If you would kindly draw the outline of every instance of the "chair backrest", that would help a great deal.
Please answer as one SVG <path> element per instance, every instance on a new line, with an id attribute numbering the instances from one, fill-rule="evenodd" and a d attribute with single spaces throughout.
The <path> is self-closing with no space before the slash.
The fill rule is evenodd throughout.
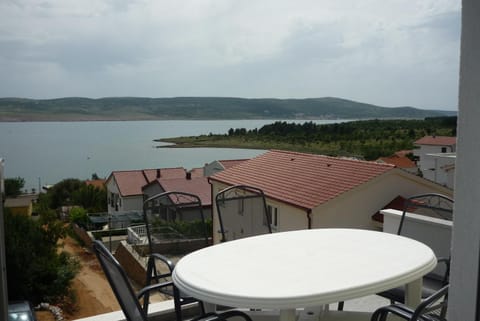
<path id="1" fill-rule="evenodd" d="M 150 253 L 154 253 L 153 245 L 160 239 L 185 238 L 200 238 L 204 239 L 205 245 L 209 245 L 209 238 L 211 235 L 211 231 L 208 227 L 202 205 L 201 200 L 197 195 L 185 192 L 174 191 L 170 191 L 154 195 L 146 199 L 143 204 L 143 217 L 145 223 Z"/>
<path id="2" fill-rule="evenodd" d="M 413 196 L 406 199 L 404 203 L 402 217 L 399 225 L 397 235 L 403 235 L 402 231 L 404 227 L 406 213 L 414 213 L 430 217 L 435 218 L 451 221 L 453 220 L 453 207 L 454 201 L 449 197 L 441 194 L 431 193 L 427 193 Z"/>
<path id="3" fill-rule="evenodd" d="M 125 316 L 128 321 L 147 321 L 147 317 L 143 311 L 127 276 L 125 272 L 119 263 L 104 245 L 104 244 L 97 240 L 93 241 L 93 249 L 97 257 L 108 280 Z"/>
<path id="4" fill-rule="evenodd" d="M 264 193 L 261 189 L 252 186 L 242 185 L 234 185 L 226 188 L 217 193 L 215 200 L 216 208 L 218 215 L 222 242 L 235 239 L 256 235 L 272 233 L 271 224 L 272 219 L 267 206 Z"/>
<path id="5" fill-rule="evenodd" d="M 446 317 L 448 301 L 448 293 L 449 285 L 446 285 L 420 303 L 415 310 L 410 320 L 412 321 L 423 320 L 442 321 L 446 321 Z"/>
<path id="6" fill-rule="evenodd" d="M 413 196 L 405 200 L 402 215 L 398 229 L 397 234 L 409 237 L 417 240 L 431 247 L 437 257 L 449 259 L 450 255 L 454 201 L 449 197 L 441 194 L 429 193 Z M 449 272 L 448 265 L 440 264 L 429 275 L 434 278 L 447 280 Z M 413 217 L 417 214 L 420 219 Z"/>

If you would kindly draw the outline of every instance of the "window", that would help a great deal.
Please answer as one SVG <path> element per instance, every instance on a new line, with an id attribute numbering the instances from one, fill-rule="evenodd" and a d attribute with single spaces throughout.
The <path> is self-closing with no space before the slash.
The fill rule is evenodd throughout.
<path id="1" fill-rule="evenodd" d="M 447 152 L 447 148 L 446 147 L 442 147 L 441 149 L 441 153 L 446 153 Z"/>

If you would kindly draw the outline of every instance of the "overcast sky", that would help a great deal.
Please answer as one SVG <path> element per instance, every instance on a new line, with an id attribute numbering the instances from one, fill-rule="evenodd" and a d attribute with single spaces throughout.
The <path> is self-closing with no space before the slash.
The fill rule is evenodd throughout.
<path id="1" fill-rule="evenodd" d="M 77 96 L 94 98 L 117 96 L 164 97 L 185 96 L 220 96 L 254 98 L 300 98 L 333 96 L 386 106 L 410 106 L 432 109 L 457 109 L 460 33 L 460 0 L 170 0 L 0 0 L 0 97 L 51 98 Z"/>

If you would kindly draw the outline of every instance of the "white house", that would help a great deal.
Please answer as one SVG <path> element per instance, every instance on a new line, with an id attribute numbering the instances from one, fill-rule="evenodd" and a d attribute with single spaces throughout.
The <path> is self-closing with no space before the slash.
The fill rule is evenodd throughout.
<path id="1" fill-rule="evenodd" d="M 456 137 L 440 136 L 426 136 L 414 142 L 414 143 L 418 148 L 414 150 L 414 155 L 418 157 L 418 165 L 422 173 L 424 178 L 428 179 L 443 185 L 453 188 L 453 178 L 452 165 L 454 170 L 456 147 Z"/>
<path id="2" fill-rule="evenodd" d="M 211 206 L 212 202 L 210 186 L 206 177 L 202 176 L 197 176 L 202 172 L 198 171 L 196 176 L 193 172 L 188 172 L 186 176 L 179 178 L 159 178 L 144 186 L 142 189 L 143 194 L 148 198 L 160 193 L 173 191 L 189 193 L 198 196 L 200 200 L 205 218 L 211 218 Z"/>
<path id="3" fill-rule="evenodd" d="M 177 168 L 147 169 L 138 170 L 120 171 L 112 171 L 105 184 L 107 189 L 108 213 L 112 214 L 129 211 L 140 211 L 143 206 L 143 194 L 142 187 L 159 178 L 184 178 L 186 175 L 186 170 L 181 167 Z"/>
<path id="4" fill-rule="evenodd" d="M 435 192 L 452 196 L 452 190 L 433 182 L 386 164 L 302 153 L 273 150 L 209 177 L 212 188 L 212 196 L 227 186 L 238 184 L 252 185 L 263 190 L 267 198 L 267 204 L 276 215 L 272 228 L 275 231 L 282 231 L 326 227 L 342 227 L 378 229 L 378 222 L 371 217 L 399 196 L 405 197 L 428 192 Z M 214 204 L 213 213 L 214 231 L 219 230 L 217 212 Z M 214 232 L 214 242 L 219 242 L 219 235 Z M 246 225 L 245 230 L 251 229 Z"/>

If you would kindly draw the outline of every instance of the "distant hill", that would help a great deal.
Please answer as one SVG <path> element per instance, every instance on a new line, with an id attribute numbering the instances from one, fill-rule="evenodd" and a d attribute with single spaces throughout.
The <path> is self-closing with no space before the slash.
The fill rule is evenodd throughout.
<path id="1" fill-rule="evenodd" d="M 389 108 L 332 97 L 300 99 L 259 99 L 204 97 L 149 98 L 127 97 L 120 97 L 95 99 L 74 97 L 41 100 L 33 99 L 11 98 L 0 98 L 0 121 L 69 121 L 92 120 L 150 120 L 173 119 L 355 119 L 378 118 L 419 118 L 456 115 L 455 111 L 442 111 L 428 110 L 411 107 L 401 107 Z"/>

